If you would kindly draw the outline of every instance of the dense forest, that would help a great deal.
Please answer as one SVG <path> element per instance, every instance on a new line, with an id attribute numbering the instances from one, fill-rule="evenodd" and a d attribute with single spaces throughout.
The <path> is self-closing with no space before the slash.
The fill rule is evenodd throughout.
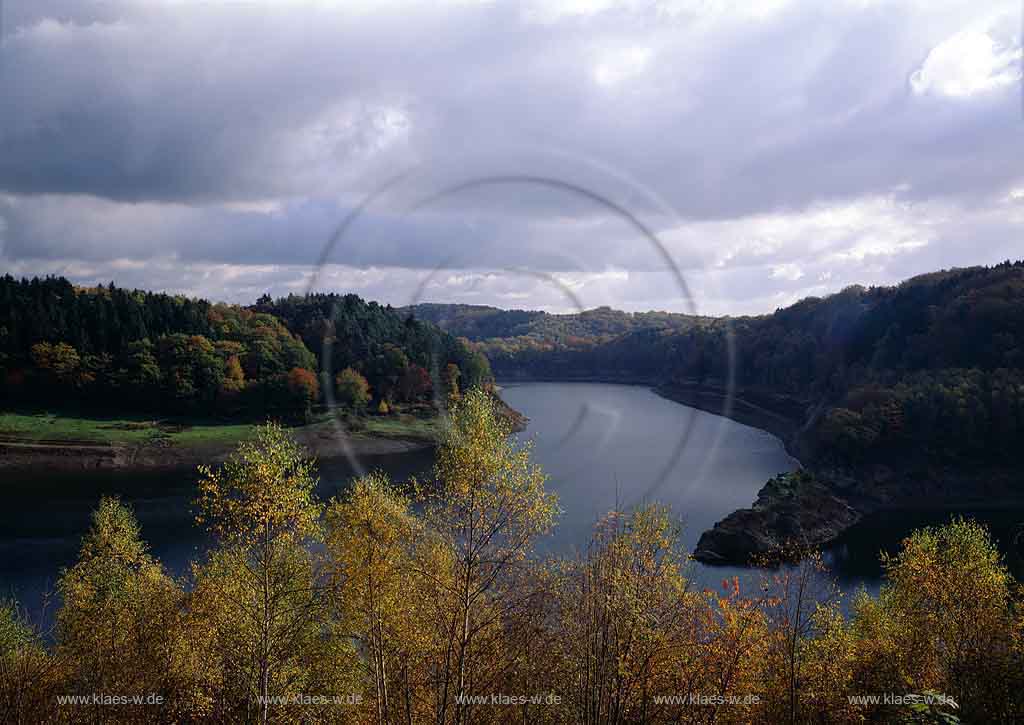
<path id="1" fill-rule="evenodd" d="M 433 326 L 399 315 L 395 310 L 349 295 L 294 296 L 275 301 L 263 298 L 251 308 L 110 286 L 83 289 L 62 278 L 18 280 L 8 275 L 0 278 L 0 383 L 5 400 L 13 403 L 100 409 L 106 412 L 132 410 L 162 415 L 172 413 L 224 417 L 305 417 L 320 401 L 338 399 L 360 409 L 373 402 L 429 400 L 436 387 L 480 384 L 491 377 L 486 357 Z"/>
<path id="2" fill-rule="evenodd" d="M 886 579 L 879 595 L 858 594 L 844 618 L 819 556 L 805 552 L 794 566 L 764 570 L 762 583 L 747 590 L 730 578 L 716 592 L 692 587 L 673 512 L 655 505 L 610 513 L 595 525 L 591 542 L 575 558 L 551 560 L 536 553 L 557 520 L 558 503 L 526 446 L 516 445 L 490 394 L 475 388 L 457 397 L 431 481 L 398 485 L 375 473 L 358 480 L 337 499 L 318 500 L 315 468 L 283 427 L 264 425 L 219 468 L 201 467 L 195 510 L 215 543 L 179 580 L 148 551 L 133 511 L 113 498 L 101 499 L 75 564 L 60 574 L 55 629 L 42 632 L 12 604 L 0 605 L 0 720 L 6 723 L 73 722 L 490 723 L 706 723 L 776 725 L 780 723 L 1013 723 L 1024 719 L 1024 623 L 1021 596 L 984 527 L 962 520 L 912 533 L 895 556 L 883 558 Z"/>
<path id="3" fill-rule="evenodd" d="M 372 387 L 394 396 L 403 375 L 411 365 L 429 373 L 432 379 L 443 378 L 447 364 L 455 364 L 465 386 L 475 386 L 491 378 L 490 364 L 486 357 L 457 338 L 400 310 L 365 301 L 354 294 L 330 294 L 292 295 L 275 301 L 266 296 L 259 299 L 253 310 L 274 315 L 284 322 L 320 360 L 323 370 L 333 378 L 344 368 L 354 368 L 365 374 Z M 390 358 L 395 356 L 399 358 L 396 365 Z"/>
<path id="4" fill-rule="evenodd" d="M 518 336 L 494 339 L 486 335 L 467 335 L 489 358 L 497 377 L 569 380 L 591 377 L 641 380 L 666 389 L 694 386 L 724 390 L 733 382 L 738 393 L 758 402 L 785 399 L 787 414 L 796 409 L 797 424 L 807 427 L 805 452 L 853 464 L 888 459 L 914 451 L 949 458 L 1011 460 L 1024 438 L 1024 262 L 1004 263 L 996 266 L 952 270 L 916 277 L 894 287 L 851 287 L 826 298 L 809 298 L 767 316 L 690 320 L 690 325 L 643 324 L 644 315 L 633 315 L 638 327 L 609 338 L 603 333 L 543 338 Z"/>
<path id="5" fill-rule="evenodd" d="M 572 347 L 576 345 L 606 342 L 625 334 L 641 330 L 665 330 L 680 331 L 709 322 L 711 318 L 656 311 L 632 313 L 614 310 L 606 306 L 571 314 L 554 314 L 541 311 L 503 310 L 489 306 L 429 303 L 422 303 L 402 309 L 418 318 L 432 323 L 453 334 L 470 340 L 500 342 L 509 347 L 534 345 L 545 350 L 557 346 Z"/>

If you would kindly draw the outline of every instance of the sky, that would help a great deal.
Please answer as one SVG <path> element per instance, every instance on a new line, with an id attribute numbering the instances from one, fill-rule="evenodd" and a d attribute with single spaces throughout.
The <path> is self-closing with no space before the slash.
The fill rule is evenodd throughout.
<path id="1" fill-rule="evenodd" d="M 312 289 L 348 292 L 396 305 L 428 300 L 562 311 L 599 306 L 722 314 L 760 313 L 853 284 L 892 284 L 919 273 L 1024 258 L 1024 119 L 1021 84 L 1021 2 L 930 0 L 527 0 L 517 3 L 475 0 L 0 0 L 0 271 L 22 276 L 57 274 L 84 285 L 109 282 L 242 303 Z"/>

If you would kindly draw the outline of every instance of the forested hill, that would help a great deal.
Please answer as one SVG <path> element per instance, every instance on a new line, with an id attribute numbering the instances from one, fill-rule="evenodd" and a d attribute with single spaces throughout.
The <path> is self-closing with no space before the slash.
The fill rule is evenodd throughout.
<path id="1" fill-rule="evenodd" d="M 454 365 L 466 386 L 488 379 L 490 372 L 485 357 L 430 325 L 403 317 L 393 309 L 349 295 L 294 296 L 274 301 L 266 297 L 250 308 L 185 297 L 105 286 L 83 289 L 62 278 L 18 279 L 0 276 L 0 391 L 10 403 L 98 408 L 108 412 L 131 409 L 155 414 L 184 413 L 224 416 L 305 416 L 320 400 L 323 382 L 334 384 L 334 374 L 348 367 L 367 378 L 371 400 L 420 399 L 429 395 L 430 370 Z M 327 348 L 332 352 L 326 367 L 320 358 Z"/>
<path id="2" fill-rule="evenodd" d="M 263 415 L 275 411 L 306 411 L 319 400 L 323 383 L 349 367 L 367 379 L 371 401 L 426 398 L 431 384 L 452 367 L 465 386 L 489 379 L 491 365 L 499 377 L 563 379 L 598 378 L 644 380 L 669 391 L 687 388 L 725 389 L 731 368 L 741 396 L 754 401 L 784 401 L 787 412 L 804 431 L 803 443 L 817 454 L 847 462 L 887 461 L 907 450 L 938 456 L 990 460 L 1013 458 L 1024 428 L 1024 262 L 933 273 L 890 287 L 851 287 L 826 298 L 811 298 L 765 316 L 716 319 L 661 313 L 631 314 L 600 308 L 571 316 L 458 305 L 424 305 L 397 310 L 350 295 L 322 294 L 260 300 L 250 308 L 108 286 L 85 289 L 59 278 L 24 280 L 0 277 L 0 382 L 7 400 L 111 405 L 143 410 Z M 478 340 L 469 347 L 455 335 Z M 730 337 L 736 356 L 730 369 Z"/>
<path id="3" fill-rule="evenodd" d="M 910 450 L 946 457 L 1011 458 L 1024 439 L 1024 263 L 1006 263 L 997 266 L 950 270 L 916 277 L 894 287 L 851 287 L 825 298 L 809 298 L 768 315 L 715 320 L 687 318 L 679 325 L 638 325 L 610 338 L 601 333 L 546 338 L 515 336 L 475 343 L 489 358 L 499 378 L 534 378 L 565 380 L 592 378 L 645 380 L 666 390 L 690 387 L 724 390 L 729 376 L 729 337 L 734 341 L 734 375 L 741 395 L 756 401 L 784 401 L 787 413 L 808 429 L 803 440 L 815 453 L 849 461 L 891 460 L 896 452 Z M 516 311 L 509 314 L 540 321 L 554 316 Z M 616 314 L 599 311 L 601 318 L 616 319 Z"/>
<path id="4" fill-rule="evenodd" d="M 606 341 L 627 333 L 646 329 L 669 330 L 684 330 L 711 319 L 682 314 L 656 311 L 633 313 L 614 310 L 606 306 L 571 314 L 554 314 L 541 311 L 507 310 L 487 306 L 458 304 L 420 303 L 400 310 L 410 313 L 418 319 L 428 321 L 455 335 L 474 341 L 513 339 L 521 346 L 549 347 L 553 344 L 575 345 L 583 342 Z"/>

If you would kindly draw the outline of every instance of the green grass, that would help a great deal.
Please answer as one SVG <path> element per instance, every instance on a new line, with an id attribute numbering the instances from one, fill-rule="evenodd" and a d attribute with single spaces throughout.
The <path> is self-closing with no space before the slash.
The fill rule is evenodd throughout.
<path id="1" fill-rule="evenodd" d="M 125 418 L 97 419 L 58 415 L 47 413 L 0 413 L 0 436 L 11 437 L 30 442 L 41 441 L 76 441 L 102 443 L 140 443 L 161 435 L 157 421 Z"/>
<path id="2" fill-rule="evenodd" d="M 0 438 L 13 439 L 22 442 L 73 442 L 107 445 L 136 445 L 160 441 L 178 446 L 189 447 L 208 445 L 231 446 L 250 435 L 255 423 L 224 423 L 138 417 L 89 418 L 72 415 L 58 415 L 46 412 L 0 412 Z M 371 416 L 362 419 L 355 433 L 373 437 L 435 441 L 439 438 L 441 422 L 440 417 L 424 418 L 406 413 L 394 413 L 385 417 Z M 311 426 L 321 425 L 332 416 L 328 412 L 315 418 Z"/>
<path id="3" fill-rule="evenodd" d="M 220 424 L 198 425 L 189 426 L 170 435 L 170 440 L 174 443 L 187 446 L 207 443 L 232 444 L 249 437 L 255 426 L 252 422 L 242 424 Z"/>
<path id="4" fill-rule="evenodd" d="M 397 415 L 399 416 L 375 417 L 369 417 L 364 419 L 361 433 L 372 436 L 390 438 L 408 438 L 420 440 L 437 440 L 441 430 L 440 417 L 425 419 L 408 415 Z"/>
<path id="5" fill-rule="evenodd" d="M 214 423 L 192 424 L 185 422 L 126 417 L 122 418 L 91 418 L 45 413 L 24 413 L 6 412 L 0 414 L 0 437 L 11 438 L 26 442 L 76 442 L 100 444 L 141 444 L 162 439 L 183 446 L 198 445 L 207 443 L 228 444 L 233 443 L 247 436 L 252 430 L 252 424 L 220 424 Z"/>

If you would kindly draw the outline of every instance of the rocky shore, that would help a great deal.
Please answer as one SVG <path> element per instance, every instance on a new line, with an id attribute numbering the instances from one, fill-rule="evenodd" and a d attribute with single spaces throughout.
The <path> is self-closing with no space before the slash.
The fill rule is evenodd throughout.
<path id="1" fill-rule="evenodd" d="M 509 423 L 513 432 L 521 432 L 525 430 L 529 421 L 527 417 L 507 404 L 501 397 L 500 393 L 501 389 L 500 386 L 496 386 L 492 396 L 497 409 L 498 415 L 506 419 Z"/>
<path id="2" fill-rule="evenodd" d="M 825 465 L 801 432 L 816 409 L 812 401 L 802 401 L 762 392 L 739 390 L 729 400 L 724 387 L 694 384 L 655 388 L 656 392 L 671 400 L 765 430 L 780 438 L 788 452 L 802 464 L 800 471 L 770 479 L 761 489 L 751 507 L 734 511 L 701 536 L 692 557 L 701 563 L 744 566 L 792 542 L 816 547 L 830 545 L 866 516 L 879 511 L 936 509 L 952 511 L 977 510 L 1024 502 L 1024 479 L 1017 470 L 1007 467 L 950 465 L 910 453 L 891 465 L 872 463 L 851 468 Z"/>
<path id="3" fill-rule="evenodd" d="M 834 486 L 802 468 L 793 474 L 776 476 L 763 486 L 751 507 L 734 511 L 701 536 L 692 555 L 694 559 L 706 564 L 735 565 L 744 566 L 794 541 L 812 545 L 823 545 L 832 542 L 873 508 L 862 497 L 855 501 Z M 804 421 L 815 406 L 810 402 L 760 391 L 736 390 L 731 397 L 724 386 L 694 383 L 655 387 L 660 396 L 708 412 L 724 416 L 741 423 L 765 430 L 779 438 L 789 454 L 799 461 L 810 454 L 800 437 Z"/>
<path id="4" fill-rule="evenodd" d="M 729 397 L 728 389 L 720 385 L 692 383 L 654 386 L 653 390 L 661 396 L 687 406 L 734 420 L 740 423 L 764 430 L 778 437 L 792 456 L 799 459 L 801 451 L 798 445 L 798 435 L 808 410 L 813 406 L 808 402 L 784 396 L 747 390 L 737 390 Z"/>
<path id="5" fill-rule="evenodd" d="M 1024 479 L 1014 467 L 974 467 L 938 463 L 910 456 L 897 467 L 870 463 L 856 468 L 834 468 L 814 463 L 791 474 L 782 474 L 768 481 L 751 507 L 734 511 L 701 536 L 692 556 L 701 563 L 743 566 L 793 543 L 815 547 L 829 546 L 868 515 L 878 512 L 939 510 L 952 512 L 985 510 L 1024 505 Z"/>
<path id="6" fill-rule="evenodd" d="M 831 542 L 847 529 L 860 521 L 866 511 L 854 506 L 831 487 L 804 470 L 790 474 L 784 474 L 770 480 L 760 491 L 752 507 L 735 511 L 702 535 L 692 556 L 695 560 L 708 564 L 746 565 L 793 542 L 817 546 Z"/>

